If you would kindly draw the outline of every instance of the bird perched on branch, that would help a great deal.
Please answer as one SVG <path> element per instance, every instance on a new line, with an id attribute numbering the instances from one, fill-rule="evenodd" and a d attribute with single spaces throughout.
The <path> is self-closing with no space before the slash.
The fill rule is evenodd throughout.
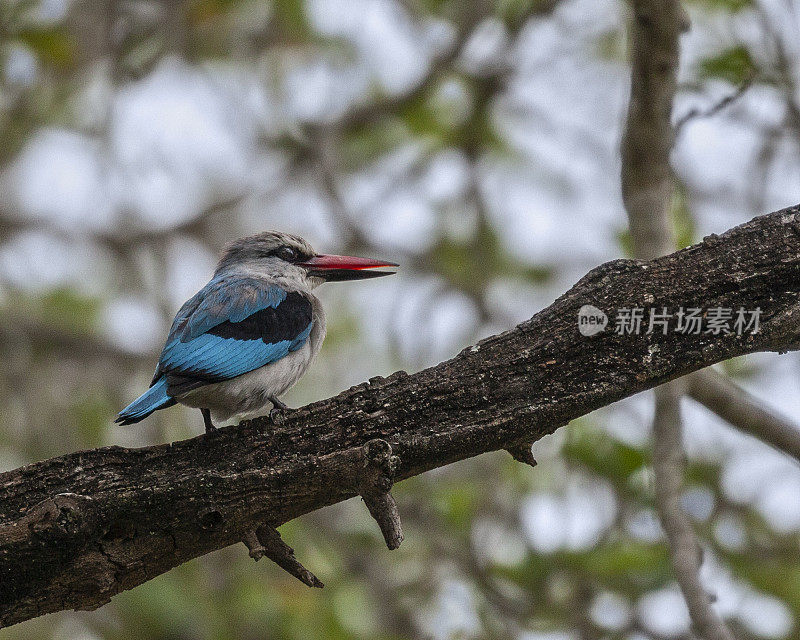
<path id="1" fill-rule="evenodd" d="M 225 249 L 212 279 L 177 312 L 163 349 L 149 390 L 120 412 L 115 421 L 124 425 L 138 422 L 157 410 L 179 403 L 202 410 L 206 433 L 216 429 L 212 420 L 224 421 L 234 415 L 259 415 L 271 403 L 270 417 L 276 423 L 288 408 L 279 399 L 305 372 L 319 351 L 326 332 L 325 316 L 321 303 L 310 291 L 325 282 L 372 278 L 394 273 L 372 269 L 398 266 L 390 262 L 354 257 L 317 254 L 307 242 L 297 236 L 276 232 L 266 232 L 234 241 Z"/>

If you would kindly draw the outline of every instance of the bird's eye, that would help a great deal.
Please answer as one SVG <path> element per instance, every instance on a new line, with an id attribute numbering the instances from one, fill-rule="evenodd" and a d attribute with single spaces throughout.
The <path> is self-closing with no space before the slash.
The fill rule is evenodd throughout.
<path id="1" fill-rule="evenodd" d="M 298 259 L 298 255 L 296 251 L 292 248 L 287 246 L 283 246 L 276 250 L 275 255 L 279 258 L 285 261 L 289 262 L 293 262 Z"/>

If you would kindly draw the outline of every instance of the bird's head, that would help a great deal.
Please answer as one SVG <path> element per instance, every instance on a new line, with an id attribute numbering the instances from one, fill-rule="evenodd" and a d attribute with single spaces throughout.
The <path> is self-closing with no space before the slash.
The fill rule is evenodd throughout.
<path id="1" fill-rule="evenodd" d="M 311 289 L 324 282 L 364 279 L 390 275 L 395 271 L 374 270 L 383 267 L 397 267 L 395 263 L 358 257 L 317 254 L 308 242 L 298 236 L 274 231 L 269 231 L 236 240 L 226 247 L 218 264 L 216 273 L 233 270 L 251 271 L 295 287 Z"/>

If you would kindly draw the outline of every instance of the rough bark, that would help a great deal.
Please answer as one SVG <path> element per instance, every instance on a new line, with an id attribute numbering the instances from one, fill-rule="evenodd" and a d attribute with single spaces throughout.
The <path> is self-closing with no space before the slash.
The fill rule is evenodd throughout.
<path id="1" fill-rule="evenodd" d="M 513 330 L 489 338 L 441 364 L 410 376 L 402 372 L 376 379 L 291 413 L 279 431 L 260 418 L 181 442 L 138 449 L 112 447 L 80 452 L 32 464 L 0 475 L 0 624 L 5 626 L 60 609 L 93 609 L 107 602 L 114 594 L 142 583 L 190 559 L 245 539 L 253 529 L 277 526 L 310 511 L 361 494 L 383 495 L 391 483 L 464 458 L 538 439 L 575 418 L 637 392 L 726 359 L 755 351 L 786 351 L 800 345 L 800 206 L 759 217 L 730 231 L 673 254 L 649 261 L 617 260 L 595 268 L 553 304 Z M 613 331 L 617 308 L 760 307 L 762 325 L 758 334 L 663 334 L 619 335 Z M 587 338 L 578 333 L 578 310 L 589 303 L 609 314 L 609 327 Z M 382 474 L 369 474 L 377 439 L 386 441 L 377 448 L 391 457 Z M 391 540 L 401 535 L 389 513 L 384 531 Z M 364 484 L 369 476 L 386 476 L 371 487 Z"/>

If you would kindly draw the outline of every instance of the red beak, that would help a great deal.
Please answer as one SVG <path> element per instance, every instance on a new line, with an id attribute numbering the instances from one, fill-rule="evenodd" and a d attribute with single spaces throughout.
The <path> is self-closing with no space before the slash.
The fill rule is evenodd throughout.
<path id="1" fill-rule="evenodd" d="M 371 269 L 386 267 L 398 267 L 396 263 L 365 258 L 334 255 L 317 255 L 309 260 L 298 264 L 307 268 L 309 275 L 322 278 L 328 281 L 342 281 L 373 278 L 388 275 L 392 275 L 395 271 L 372 271 Z"/>

